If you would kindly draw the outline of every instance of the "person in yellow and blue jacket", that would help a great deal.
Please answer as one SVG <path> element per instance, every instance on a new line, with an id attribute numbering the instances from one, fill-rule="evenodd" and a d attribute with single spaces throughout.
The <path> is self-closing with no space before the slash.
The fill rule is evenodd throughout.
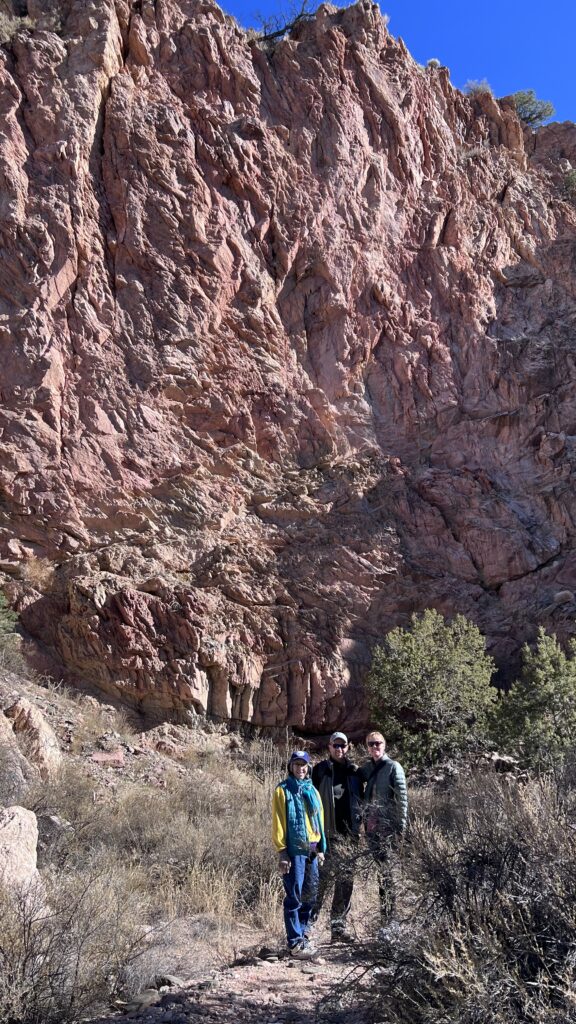
<path id="1" fill-rule="evenodd" d="M 290 955 L 298 959 L 312 959 L 317 952 L 309 938 L 308 932 L 318 890 L 319 878 L 319 865 L 323 862 L 326 849 L 322 801 L 309 776 L 311 760 L 307 751 L 295 751 L 289 761 L 287 778 L 276 787 L 273 798 L 272 819 L 272 836 L 279 858 L 279 869 L 282 874 L 285 892 L 284 905 L 284 920 Z"/>

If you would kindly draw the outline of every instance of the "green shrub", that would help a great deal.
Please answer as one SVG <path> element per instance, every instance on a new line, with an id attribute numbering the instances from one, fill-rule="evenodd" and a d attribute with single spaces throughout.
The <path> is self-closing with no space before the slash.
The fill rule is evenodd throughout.
<path id="1" fill-rule="evenodd" d="M 572 202 L 576 202 L 576 169 L 573 169 L 565 173 L 564 182 L 564 186 L 567 197 Z"/>
<path id="2" fill-rule="evenodd" d="M 518 115 L 521 121 L 528 126 L 535 128 L 542 126 L 545 122 L 554 115 L 555 109 L 552 103 L 548 101 L 540 100 L 536 97 L 534 90 L 519 90 L 511 95 Z"/>
<path id="3" fill-rule="evenodd" d="M 445 756 L 465 751 L 483 741 L 486 730 L 488 710 L 497 695 L 490 682 L 494 667 L 492 659 L 486 655 L 484 639 L 477 627 L 460 615 L 448 624 L 437 611 L 430 609 L 419 615 L 413 615 L 410 629 L 396 628 L 388 634 L 382 644 L 376 647 L 366 685 L 371 709 L 388 739 L 399 746 L 401 753 L 418 762 L 434 762 Z"/>
<path id="4" fill-rule="evenodd" d="M 17 629 L 18 615 L 10 609 L 4 595 L 0 593 L 0 666 L 9 669 L 16 669 L 22 666 L 22 656 L 20 651 L 21 641 Z"/>
<path id="5" fill-rule="evenodd" d="M 10 609 L 6 599 L 3 594 L 0 594 L 0 643 L 4 643 L 6 638 L 9 638 L 15 634 L 18 618 L 17 614 Z"/>
<path id="6" fill-rule="evenodd" d="M 527 645 L 522 650 L 523 663 L 520 679 L 514 683 L 508 693 L 502 695 L 493 713 L 492 732 L 497 742 L 518 755 L 524 765 L 545 768 L 560 766 L 576 745 L 576 640 L 571 641 L 566 655 L 554 635 L 550 636 L 541 627 L 534 650 Z"/>

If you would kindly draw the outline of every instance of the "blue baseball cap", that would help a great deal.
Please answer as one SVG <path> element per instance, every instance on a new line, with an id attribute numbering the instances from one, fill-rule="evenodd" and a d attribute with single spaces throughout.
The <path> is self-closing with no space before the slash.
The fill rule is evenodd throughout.
<path id="1" fill-rule="evenodd" d="M 296 751 L 292 753 L 289 763 L 290 764 L 296 760 L 301 760 L 309 764 L 311 763 L 311 759 L 309 754 L 305 751 Z"/>

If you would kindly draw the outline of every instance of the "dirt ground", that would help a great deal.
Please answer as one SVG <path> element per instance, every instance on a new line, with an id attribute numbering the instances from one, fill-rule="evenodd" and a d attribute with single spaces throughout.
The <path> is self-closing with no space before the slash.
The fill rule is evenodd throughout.
<path id="1" fill-rule="evenodd" d="M 318 958 L 311 962 L 299 962 L 288 957 L 282 949 L 264 948 L 241 955 L 233 962 L 206 970 L 202 977 L 143 993 L 128 1004 L 107 1015 L 92 1019 L 90 1024 L 110 1024 L 114 1021 L 125 1019 L 142 1024 L 191 1024 L 200 1020 L 205 1024 L 222 1024 L 232 1021 L 242 1024 L 341 1024 L 363 1024 L 374 1019 L 374 1015 L 363 1009 L 355 1009 L 358 994 L 381 967 L 375 966 L 371 956 L 371 946 L 366 942 L 353 946 L 335 945 L 320 941 Z M 154 1005 L 141 1005 L 148 997 L 157 1000 Z"/>

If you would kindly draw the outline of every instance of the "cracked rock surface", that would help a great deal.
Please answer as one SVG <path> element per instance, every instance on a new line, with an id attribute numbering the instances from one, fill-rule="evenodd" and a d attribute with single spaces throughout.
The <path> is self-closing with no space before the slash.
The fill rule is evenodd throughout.
<path id="1" fill-rule="evenodd" d="M 447 69 L 419 67 L 369 2 L 338 10 L 325 4 L 289 36 L 268 45 L 254 40 L 210 0 L 59 0 L 28 0 L 28 20 L 0 50 L 0 235 L 3 247 L 0 280 L 0 571 L 29 635 L 68 673 L 155 716 L 198 710 L 259 724 L 328 732 L 345 720 L 351 730 L 365 722 L 360 686 L 374 640 L 424 607 L 465 614 L 481 627 L 500 666 L 507 669 L 540 622 L 565 637 L 574 623 L 576 406 L 574 395 L 576 209 L 566 194 L 565 175 L 576 163 L 576 127 L 567 122 L 524 133 L 510 104 L 487 95 L 466 98 L 450 85 Z"/>

